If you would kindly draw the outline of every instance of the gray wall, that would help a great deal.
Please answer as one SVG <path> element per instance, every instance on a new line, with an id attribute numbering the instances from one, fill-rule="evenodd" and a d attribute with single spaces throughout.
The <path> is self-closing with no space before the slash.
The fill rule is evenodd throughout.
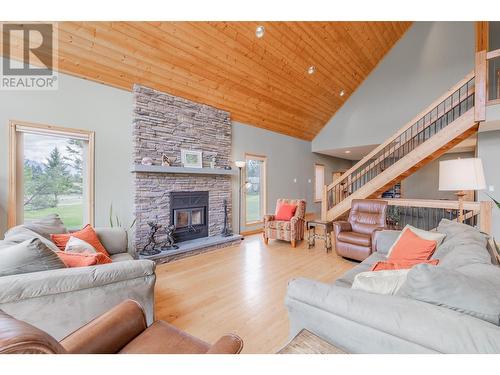
<path id="1" fill-rule="evenodd" d="M 450 153 L 442 155 L 441 157 L 422 168 L 402 181 L 403 198 L 412 199 L 434 199 L 457 200 L 456 195 L 451 191 L 439 191 L 439 161 L 462 158 L 469 158 L 474 157 L 474 152 L 464 152 L 460 153 Z"/>
<path id="2" fill-rule="evenodd" d="M 314 139 L 312 145 L 312 150 L 318 152 L 325 150 L 381 143 L 472 70 L 474 61 L 474 27 L 472 22 L 416 22 L 386 56 Z"/>
<path id="3" fill-rule="evenodd" d="M 244 160 L 245 153 L 249 153 L 267 156 L 267 213 L 274 213 L 277 198 L 307 198 L 306 212 L 320 213 L 321 204 L 313 202 L 314 178 L 314 163 L 320 163 L 325 165 L 325 182 L 328 184 L 332 182 L 332 171 L 347 170 L 352 165 L 351 161 L 317 154 L 311 152 L 311 142 L 301 140 L 233 121 L 233 130 L 232 157 L 233 161 Z M 234 183 L 233 200 L 234 213 L 233 228 L 237 229 L 238 196 L 237 183 Z M 242 216 L 242 231 L 259 228 L 254 226 L 246 228 Z"/>
<path id="4" fill-rule="evenodd" d="M 130 172 L 131 152 L 132 95 L 125 91 L 62 74 L 59 74 L 59 89 L 55 91 L 0 91 L 0 239 L 6 230 L 7 220 L 9 125 L 9 120 L 13 119 L 77 129 L 92 130 L 96 132 L 95 193 L 95 209 L 96 225 L 108 225 L 109 205 L 113 202 L 113 208 L 122 220 L 130 222 L 132 213 L 132 177 Z"/>
<path id="5" fill-rule="evenodd" d="M 500 201 L 500 169 L 499 165 L 500 157 L 500 130 L 492 131 L 478 133 L 478 157 L 482 159 L 486 182 L 488 186 L 494 186 L 494 191 L 488 193 L 498 201 Z M 500 239 L 500 209 L 493 207 L 493 233 L 498 243 Z M 483 192 L 479 192 L 478 201 L 489 200 L 489 197 L 486 195 L 487 191 Z"/>

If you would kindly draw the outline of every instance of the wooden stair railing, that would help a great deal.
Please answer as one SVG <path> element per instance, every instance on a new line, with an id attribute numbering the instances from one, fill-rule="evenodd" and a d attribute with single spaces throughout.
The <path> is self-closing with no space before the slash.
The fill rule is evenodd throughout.
<path id="1" fill-rule="evenodd" d="M 383 199 L 388 202 L 387 219 L 387 224 L 389 228 L 396 229 L 402 229 L 407 223 L 422 229 L 429 230 L 435 229 L 439 223 L 443 218 L 456 221 L 458 220 L 458 206 L 459 202 L 455 200 L 439 200 L 417 199 Z M 464 201 L 464 223 L 473 226 L 486 233 L 491 234 L 492 206 L 492 202 L 488 201 L 475 202 L 471 201 Z"/>
<path id="2" fill-rule="evenodd" d="M 375 197 L 422 166 L 435 159 L 451 148 L 477 131 L 477 125 L 474 121 L 474 116 L 471 110 L 474 106 L 474 73 L 471 72 L 432 104 L 383 143 L 372 151 L 331 184 L 326 186 L 323 194 L 322 217 L 328 220 L 333 220 L 349 211 L 351 199 Z"/>

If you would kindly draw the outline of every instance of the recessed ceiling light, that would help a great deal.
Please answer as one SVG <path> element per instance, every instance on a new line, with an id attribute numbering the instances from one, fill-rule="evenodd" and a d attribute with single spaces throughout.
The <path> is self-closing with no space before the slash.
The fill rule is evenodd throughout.
<path id="1" fill-rule="evenodd" d="M 316 70 L 315 66 L 309 66 L 307 70 L 307 73 L 311 75 L 312 74 L 314 74 Z"/>
<path id="2" fill-rule="evenodd" d="M 255 33 L 257 38 L 262 38 L 264 36 L 265 30 L 264 26 L 260 25 L 258 27 L 257 25 L 256 31 Z"/>
<path id="3" fill-rule="evenodd" d="M 345 152 L 346 154 L 350 154 L 352 152 L 350 150 L 346 150 Z"/>
<path id="4" fill-rule="evenodd" d="M 344 90 L 341 90 L 339 93 L 339 94 L 342 98 L 345 94 Z"/>

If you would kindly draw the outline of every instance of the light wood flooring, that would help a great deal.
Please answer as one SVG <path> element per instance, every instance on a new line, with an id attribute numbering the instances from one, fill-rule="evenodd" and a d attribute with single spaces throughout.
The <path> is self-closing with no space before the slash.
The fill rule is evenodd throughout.
<path id="1" fill-rule="evenodd" d="M 288 281 L 293 278 L 300 277 L 312 278 L 326 282 L 332 282 L 355 264 L 337 256 L 334 252 L 326 253 L 322 241 L 317 241 L 315 248 L 307 249 L 306 241 L 300 242 L 296 248 L 292 248 L 289 243 L 271 240 L 265 245 L 260 234 L 245 237 L 241 244 L 157 266 L 157 279 L 155 292 L 156 304 L 156 318 L 165 320 L 195 336 L 212 343 L 225 333 L 234 332 L 241 336 L 245 343 L 243 353 L 276 353 L 288 340 L 288 319 L 284 301 Z"/>

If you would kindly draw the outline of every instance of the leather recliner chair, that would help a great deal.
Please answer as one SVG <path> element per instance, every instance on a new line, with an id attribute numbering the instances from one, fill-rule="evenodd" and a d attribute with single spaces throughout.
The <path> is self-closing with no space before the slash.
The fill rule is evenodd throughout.
<path id="1" fill-rule="evenodd" d="M 237 354 L 242 350 L 243 344 L 241 339 L 235 335 L 226 335 L 220 338 L 215 344 L 211 345 L 188 334 L 163 321 L 156 321 L 151 326 L 147 327 L 144 311 L 136 301 L 127 300 L 85 325 L 59 342 L 47 333 L 25 322 L 16 319 L 0 310 L 0 354 L 113 354 L 117 353 L 122 354 Z"/>
<path id="2" fill-rule="evenodd" d="M 354 199 L 351 204 L 351 209 L 349 214 L 348 221 L 338 221 L 333 223 L 334 227 L 334 237 L 335 249 L 338 255 L 348 258 L 361 261 L 367 258 L 374 250 L 373 248 L 375 244 L 374 237 L 376 231 L 386 228 L 386 218 L 387 202 L 382 200 Z"/>

